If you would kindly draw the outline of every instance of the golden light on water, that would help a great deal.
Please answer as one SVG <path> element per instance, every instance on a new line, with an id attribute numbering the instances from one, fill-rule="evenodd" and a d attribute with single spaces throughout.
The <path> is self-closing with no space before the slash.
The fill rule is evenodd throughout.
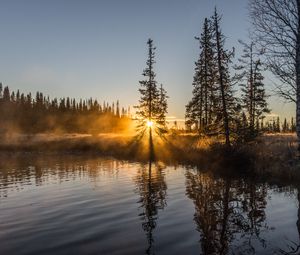
<path id="1" fill-rule="evenodd" d="M 153 126 L 153 122 L 149 120 L 148 120 L 146 124 L 148 126 L 146 127 L 150 127 L 149 128 Z"/>

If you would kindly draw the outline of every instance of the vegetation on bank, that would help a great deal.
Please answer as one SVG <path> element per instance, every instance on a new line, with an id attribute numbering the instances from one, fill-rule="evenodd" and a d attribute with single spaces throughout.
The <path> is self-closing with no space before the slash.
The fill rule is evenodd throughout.
<path id="1" fill-rule="evenodd" d="M 51 99 L 38 91 L 34 98 L 31 93 L 25 94 L 19 91 L 11 91 L 7 86 L 3 88 L 0 82 L 0 133 L 20 133 L 33 134 L 46 132 L 75 133 L 88 133 L 111 132 L 121 132 L 128 129 L 131 124 L 131 117 L 130 108 L 125 108 L 120 106 L 119 101 L 115 103 L 110 104 L 106 102 L 100 103 L 95 99 L 90 98 L 86 100 L 82 99 L 78 100 L 69 97 L 57 99 L 58 98 Z"/>
<path id="2" fill-rule="evenodd" d="M 169 165 L 176 165 L 181 164 L 193 167 L 197 167 L 202 171 L 206 171 L 223 176 L 240 176 L 262 180 L 266 180 L 278 182 L 293 182 L 300 181 L 299 164 L 297 150 L 297 140 L 295 134 L 283 134 L 265 135 L 248 144 L 233 144 L 229 151 L 224 147 L 224 143 L 218 138 L 200 138 L 193 134 L 186 134 L 176 135 L 167 135 L 164 140 L 155 135 L 154 140 L 154 160 L 163 162 Z M 149 145 L 147 141 L 143 140 L 138 141 L 134 135 L 101 134 L 97 136 L 72 134 L 64 136 L 58 135 L 36 135 L 32 136 L 22 135 L 4 138 L 0 146 L 0 157 L 13 157 L 19 155 L 40 155 L 44 156 L 49 155 L 88 155 L 93 157 L 102 156 L 108 156 L 123 160 L 142 162 L 149 162 Z"/>
<path id="3" fill-rule="evenodd" d="M 168 106 L 166 89 L 156 81 L 155 64 L 155 49 L 152 38 L 148 40 L 148 56 L 139 89 L 140 95 L 139 105 L 135 106 L 135 119 L 130 112 L 130 109 L 120 108 L 119 102 L 111 104 L 105 103 L 101 104 L 95 99 L 77 100 L 69 98 L 51 99 L 38 91 L 34 99 L 30 93 L 26 95 L 19 92 L 10 92 L 9 88 L 0 86 L 0 150 L 2 155 L 20 152 L 40 152 L 53 154 L 60 153 L 105 155 L 128 160 L 143 161 L 156 160 L 171 164 L 183 164 L 197 166 L 201 169 L 224 175 L 244 175 L 250 177 L 284 179 L 291 181 L 300 180 L 300 175 L 296 171 L 299 166 L 297 159 L 297 141 L 295 136 L 288 133 L 296 131 L 297 122 L 292 118 L 290 123 L 285 119 L 283 123 L 277 118 L 265 123 L 266 114 L 270 112 L 267 103 L 263 73 L 269 67 L 263 61 L 264 51 L 254 42 L 240 42 L 244 48 L 243 55 L 233 65 L 234 50 L 230 51 L 225 48 L 225 36 L 221 30 L 221 17 L 215 9 L 213 16 L 204 20 L 202 33 L 197 38 L 200 50 L 194 73 L 192 98 L 186 106 L 186 130 L 168 129 L 166 119 Z M 268 133 L 281 131 L 287 135 L 265 135 Z M 236 96 L 239 87 L 240 97 Z"/>

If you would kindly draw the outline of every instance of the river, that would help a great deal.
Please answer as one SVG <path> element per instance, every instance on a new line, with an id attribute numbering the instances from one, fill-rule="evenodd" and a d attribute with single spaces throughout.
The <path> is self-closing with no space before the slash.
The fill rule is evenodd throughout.
<path id="1" fill-rule="evenodd" d="M 73 155 L 49 156 L 41 155 L 11 156 L 0 163 L 0 254 L 10 255 L 41 254 L 107 254 L 111 255 L 122 254 L 266 254 L 284 254 L 296 250 L 299 244 L 300 218 L 298 187 L 292 186 L 280 186 L 240 179 L 225 179 L 211 175 L 199 168 L 180 165 L 172 166 L 152 162 L 140 163 L 97 157 L 90 158 Z"/>

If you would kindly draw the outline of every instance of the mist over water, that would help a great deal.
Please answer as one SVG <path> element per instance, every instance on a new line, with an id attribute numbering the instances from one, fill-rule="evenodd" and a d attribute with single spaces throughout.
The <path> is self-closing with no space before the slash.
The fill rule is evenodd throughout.
<path id="1" fill-rule="evenodd" d="M 265 183 L 254 183 L 238 180 L 215 178 L 194 168 L 167 166 L 161 163 L 144 164 L 105 158 L 90 158 L 75 156 L 36 156 L 32 157 L 26 156 L 0 162 L 0 232 L 1 254 L 215 254 L 270 254 L 293 250 L 299 243 L 299 231 L 297 227 L 298 215 L 298 191 L 296 187 L 273 187 Z"/>

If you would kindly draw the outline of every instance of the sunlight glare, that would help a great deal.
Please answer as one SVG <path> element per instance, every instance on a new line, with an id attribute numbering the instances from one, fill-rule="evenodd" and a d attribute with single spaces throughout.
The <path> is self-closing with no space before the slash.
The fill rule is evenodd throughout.
<path id="1" fill-rule="evenodd" d="M 149 128 L 153 126 L 153 122 L 148 120 L 146 124 L 148 126 L 146 127 L 150 127 Z"/>

